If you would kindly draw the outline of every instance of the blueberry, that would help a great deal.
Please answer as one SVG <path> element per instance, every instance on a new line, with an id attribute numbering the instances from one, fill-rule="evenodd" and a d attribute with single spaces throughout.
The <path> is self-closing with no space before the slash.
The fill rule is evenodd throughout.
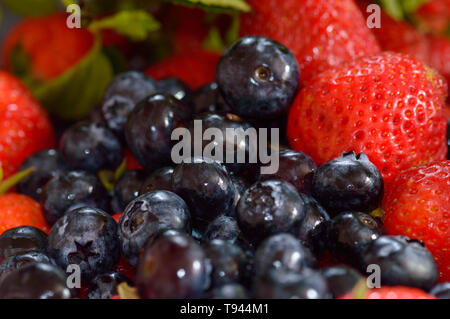
<path id="1" fill-rule="evenodd" d="M 125 128 L 125 134 L 128 145 L 131 151 L 141 165 L 149 171 L 151 171 L 171 164 L 171 156 L 172 146 L 176 144 L 171 138 L 173 130 L 179 127 L 186 127 L 191 117 L 191 111 L 187 105 L 170 95 L 155 94 L 140 102 L 129 116 Z"/>
<path id="2" fill-rule="evenodd" d="M 62 137 L 60 143 L 60 150 L 63 157 L 68 164 L 74 169 L 79 169 L 88 171 L 94 173 L 102 169 L 115 169 L 121 164 L 123 157 L 123 150 L 120 142 L 113 132 L 106 127 L 102 125 L 91 122 L 81 122 L 69 128 Z"/>
<path id="3" fill-rule="evenodd" d="M 192 93 L 190 97 L 190 103 L 193 108 L 194 113 L 198 114 L 210 112 L 229 112 L 232 110 L 225 101 L 218 87 L 217 83 L 213 82 L 203 86 Z"/>
<path id="4" fill-rule="evenodd" d="M 304 202 L 305 210 L 305 217 L 300 225 L 293 233 L 301 242 L 313 252 L 318 255 L 324 251 L 326 244 L 326 237 L 327 227 L 330 217 L 321 205 L 312 197 L 304 194 L 300 194 Z"/>
<path id="5" fill-rule="evenodd" d="M 368 245 L 382 235 L 382 229 L 375 219 L 366 214 L 357 212 L 344 212 L 333 218 L 329 224 L 327 233 L 328 248 L 332 255 L 339 260 L 350 265 L 359 266 L 361 257 L 363 256 Z"/>
<path id="6" fill-rule="evenodd" d="M 338 298 L 352 291 L 353 289 L 360 280 L 363 280 L 363 276 L 359 272 L 352 268 L 344 265 L 340 265 L 338 266 L 334 266 L 321 269 L 321 272 L 327 281 L 330 290 L 334 298 Z"/>
<path id="7" fill-rule="evenodd" d="M 279 269 L 273 269 L 264 276 L 258 277 L 255 283 L 255 294 L 257 299 L 331 299 L 331 294 L 326 279 L 317 271 L 306 269 L 300 273 L 296 272 L 291 272 Z"/>
<path id="8" fill-rule="evenodd" d="M 144 181 L 146 176 L 144 170 L 131 170 L 125 172 L 114 185 L 113 195 L 114 195 L 112 202 L 112 207 L 115 212 L 122 212 L 129 203 L 133 200 L 138 197 L 142 184 Z"/>
<path id="9" fill-rule="evenodd" d="M 446 282 L 444 283 L 440 283 L 436 285 L 431 289 L 429 293 L 434 296 L 440 299 L 450 299 L 450 282 Z"/>
<path id="10" fill-rule="evenodd" d="M 143 182 L 140 190 L 140 194 L 143 194 L 158 190 L 163 190 L 172 191 L 172 175 L 174 171 L 174 167 L 164 167 L 159 169 L 158 169 L 151 173 Z"/>
<path id="11" fill-rule="evenodd" d="M 16 270 L 12 272 L 4 278 L 0 285 L 0 299 L 69 299 L 74 295 L 66 285 L 66 276 L 64 272 L 55 266 L 45 263 L 32 263 Z"/>
<path id="12" fill-rule="evenodd" d="M 255 275 L 258 277 L 267 274 L 271 269 L 275 269 L 292 272 L 300 272 L 305 268 L 315 266 L 316 261 L 309 249 L 303 246 L 296 238 L 289 234 L 282 233 L 271 236 L 262 242 L 257 249 L 254 257 L 255 271 Z"/>
<path id="13" fill-rule="evenodd" d="M 184 82 L 179 79 L 172 77 L 168 77 L 160 80 L 156 82 L 157 92 L 160 93 L 169 94 L 173 96 L 179 100 L 189 100 L 191 92 L 188 86 Z"/>
<path id="14" fill-rule="evenodd" d="M 429 290 L 439 277 L 438 269 L 433 257 L 429 251 L 420 242 L 416 240 L 401 236 L 381 236 L 370 244 L 363 258 L 364 264 L 364 268 L 371 264 L 375 264 L 380 267 L 381 277 L 381 284 L 389 286 L 408 286 L 420 288 L 424 290 Z"/>
<path id="15" fill-rule="evenodd" d="M 117 224 L 113 218 L 108 214 L 98 209 L 87 207 L 82 207 L 69 212 L 65 216 L 58 220 L 51 230 L 48 237 L 48 248 L 49 256 L 53 258 L 62 269 L 66 269 L 70 264 L 77 264 L 80 268 L 82 281 L 87 283 L 97 275 L 111 270 L 115 267 L 119 260 L 120 255 L 119 240 L 117 234 Z"/>
<path id="16" fill-rule="evenodd" d="M 313 192 L 314 196 L 325 208 L 330 213 L 337 213 L 345 211 L 358 211 L 368 213 L 379 207 L 382 199 L 384 187 L 382 176 L 376 167 L 368 158 L 364 153 L 357 155 L 353 152 L 348 152 L 337 158 L 333 159 L 317 169 L 313 179 Z"/>
<path id="17" fill-rule="evenodd" d="M 216 239 L 204 245 L 204 251 L 212 266 L 212 271 L 211 275 L 212 281 L 211 283 L 213 287 L 218 287 L 225 284 L 236 282 L 240 282 L 243 278 L 247 261 L 246 256 L 242 249 L 238 246 L 230 242 L 218 239 Z"/>
<path id="18" fill-rule="evenodd" d="M 239 284 L 235 283 L 229 283 L 216 288 L 212 290 L 211 294 L 211 298 L 214 299 L 248 299 L 249 297 L 248 293 L 246 289 L 246 288 Z"/>
<path id="19" fill-rule="evenodd" d="M 135 107 L 137 103 L 144 99 L 150 95 L 156 93 L 156 83 L 150 78 L 139 72 L 131 71 L 118 75 L 111 83 L 105 93 L 101 108 L 102 114 L 107 126 L 115 133 L 119 136 L 123 136 L 125 124 L 129 115 Z"/>
<path id="20" fill-rule="evenodd" d="M 239 225 L 246 239 L 253 243 L 258 243 L 265 238 L 273 234 L 284 232 L 288 232 L 300 225 L 305 215 L 305 209 L 303 201 L 294 187 L 290 183 L 278 180 L 267 180 L 258 182 L 250 187 L 244 194 L 240 200 L 237 207 L 237 217 Z"/>
<path id="21" fill-rule="evenodd" d="M 118 285 L 124 282 L 131 286 L 131 280 L 124 275 L 115 271 L 111 271 L 97 276 L 92 280 L 89 286 L 88 297 L 90 299 L 109 299 L 113 296 L 118 294 L 117 289 Z"/>
<path id="22" fill-rule="evenodd" d="M 192 238 L 185 234 L 174 231 L 168 231 L 159 237 L 154 241 L 148 241 L 139 262 L 136 282 L 139 294 L 142 298 L 153 299 L 162 299 L 169 298 L 173 299 L 196 298 L 201 297 L 208 288 L 210 284 L 210 275 L 211 267 L 203 250 Z"/>
<path id="23" fill-rule="evenodd" d="M 61 173 L 68 170 L 68 166 L 63 159 L 59 151 L 52 149 L 41 151 L 36 153 L 27 158 L 20 168 L 21 171 L 33 167 L 35 169 L 32 174 L 20 181 L 17 186 L 18 192 L 29 196 L 39 202 L 43 186 L 52 178 Z"/>
<path id="24" fill-rule="evenodd" d="M 55 263 L 52 259 L 42 252 L 36 251 L 30 251 L 28 252 L 20 253 L 9 257 L 4 260 L 0 265 L 0 282 L 9 274 L 13 271 L 20 268 L 32 263 L 46 263 L 50 264 L 55 265 Z"/>
<path id="25" fill-rule="evenodd" d="M 97 177 L 84 171 L 69 171 L 61 174 L 53 178 L 45 185 L 41 198 L 41 202 L 44 217 L 49 225 L 52 225 L 68 211 L 80 206 L 90 206 L 99 208 L 108 211 L 109 209 L 109 198 L 107 192 Z"/>
<path id="26" fill-rule="evenodd" d="M 239 241 L 241 237 L 241 232 L 238 225 L 237 221 L 232 217 L 224 215 L 220 215 L 209 224 L 203 237 L 204 241 L 208 242 L 217 239 L 225 240 L 230 242 L 235 243 Z"/>
<path id="27" fill-rule="evenodd" d="M 279 168 L 277 172 L 273 174 L 267 174 L 261 175 L 261 179 L 280 179 L 289 182 L 296 187 L 299 192 L 310 194 L 312 191 L 312 181 L 314 173 L 317 169 L 317 166 L 310 156 L 306 155 L 305 153 L 289 150 L 283 150 L 279 152 Z"/>
<path id="28" fill-rule="evenodd" d="M 23 253 L 33 251 L 38 251 L 45 252 L 47 245 L 47 235 L 42 231 L 34 227 L 30 226 L 21 226 L 15 228 L 9 229 L 2 233 L 0 237 L 0 261 L 8 257 L 15 255 L 19 253 Z"/>
<path id="29" fill-rule="evenodd" d="M 257 132 L 253 129 L 249 123 L 245 122 L 237 116 L 230 113 L 225 114 L 211 113 L 204 113 L 194 117 L 193 121 L 190 123 L 189 128 L 192 139 L 192 151 L 196 146 L 205 151 L 212 142 L 206 138 L 200 138 L 199 140 L 195 134 L 195 124 L 201 121 L 201 137 L 208 130 L 220 131 L 221 134 L 214 134 L 213 141 L 215 148 L 211 153 L 212 157 L 226 166 L 229 172 L 238 172 L 250 165 L 250 137 L 245 137 L 245 133 L 253 131 L 253 139 L 257 141 Z M 234 154 L 227 154 L 227 150 L 232 150 Z M 236 134 L 241 134 L 238 138 Z M 215 152 L 219 149 L 219 153 Z"/>
<path id="30" fill-rule="evenodd" d="M 295 57 L 285 46 L 275 41 L 262 37 L 243 37 L 224 52 L 218 64 L 216 76 L 219 87 L 225 99 L 236 114 L 245 118 L 269 118 L 285 113 L 292 102 L 297 92 L 300 74 L 298 65 Z"/>
<path id="31" fill-rule="evenodd" d="M 127 206 L 120 219 L 118 232 L 120 240 L 122 253 L 129 263 L 136 266 L 138 262 L 139 252 L 147 240 L 153 240 L 160 232 L 171 229 L 190 232 L 190 214 L 187 206 L 183 199 L 171 192 L 167 191 L 155 191 L 140 196 L 134 200 Z"/>
<path id="32" fill-rule="evenodd" d="M 172 183 L 175 194 L 176 193 L 186 201 L 192 215 L 193 221 L 193 226 L 201 231 L 205 230 L 208 224 L 220 215 L 230 213 L 233 209 L 234 202 L 236 194 L 236 190 L 226 169 L 216 162 L 201 158 L 193 158 L 190 163 L 184 162 L 176 167 L 172 178 Z"/>
<path id="33" fill-rule="evenodd" d="M 450 159 L 450 122 L 447 122 L 447 147 L 448 145 L 447 159 Z"/>

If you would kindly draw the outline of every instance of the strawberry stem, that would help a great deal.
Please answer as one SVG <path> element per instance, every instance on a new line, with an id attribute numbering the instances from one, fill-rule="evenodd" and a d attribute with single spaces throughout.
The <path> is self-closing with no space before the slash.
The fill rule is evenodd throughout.
<path id="1" fill-rule="evenodd" d="M 4 194 L 10 189 L 16 185 L 21 181 L 27 177 L 32 173 L 35 171 L 35 167 L 31 167 L 27 169 L 19 172 L 8 178 L 7 179 L 0 182 L 0 194 Z M 1 173 L 1 176 L 3 176 L 3 173 Z"/>

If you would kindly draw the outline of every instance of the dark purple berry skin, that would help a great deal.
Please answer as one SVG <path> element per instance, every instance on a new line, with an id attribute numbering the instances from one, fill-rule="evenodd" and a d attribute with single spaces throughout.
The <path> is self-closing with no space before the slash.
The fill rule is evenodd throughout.
<path id="1" fill-rule="evenodd" d="M 316 266 L 316 261 L 309 249 L 303 246 L 300 241 L 290 234 L 283 233 L 271 236 L 262 242 L 256 250 L 254 260 L 255 274 L 257 277 L 262 276 L 269 272 L 271 269 L 275 269 L 293 272 L 301 272 L 303 269 Z"/>
<path id="2" fill-rule="evenodd" d="M 249 295 L 246 289 L 242 285 L 235 283 L 229 283 L 231 284 L 226 284 L 216 288 L 212 290 L 211 295 L 211 299 L 248 299 Z"/>
<path id="3" fill-rule="evenodd" d="M 113 296 L 118 294 L 117 290 L 117 286 L 125 281 L 129 285 L 133 284 L 130 279 L 124 275 L 118 272 L 112 271 L 113 272 L 108 272 L 97 276 L 92 280 L 89 286 L 88 297 L 90 299 L 109 299 Z"/>
<path id="4" fill-rule="evenodd" d="M 169 94 L 179 100 L 189 100 L 191 92 L 188 86 L 184 82 L 179 79 L 172 77 L 168 77 L 160 80 L 156 82 L 157 91 L 158 93 Z"/>
<path id="5" fill-rule="evenodd" d="M 68 171 L 56 176 L 45 185 L 41 199 L 41 203 L 44 217 L 48 224 L 52 225 L 69 210 L 84 206 L 96 207 L 109 212 L 109 205 L 110 199 L 106 190 L 95 175 L 82 171 Z"/>
<path id="6" fill-rule="evenodd" d="M 434 296 L 440 299 L 450 299 L 450 282 L 446 282 L 444 283 L 440 283 L 436 285 L 431 289 L 429 293 Z"/>
<path id="7" fill-rule="evenodd" d="M 305 153 L 289 150 L 283 150 L 279 152 L 279 168 L 276 174 L 267 174 L 261 175 L 261 179 L 267 180 L 268 179 L 280 179 L 289 182 L 296 187 L 298 191 L 306 194 L 310 194 L 312 190 L 312 181 L 314 173 L 317 169 L 317 166 L 310 156 L 306 155 Z"/>
<path id="8" fill-rule="evenodd" d="M 164 167 L 159 169 L 158 169 L 150 174 L 143 182 L 140 190 L 140 194 L 144 194 L 158 190 L 163 190 L 172 191 L 172 175 L 174 171 L 174 167 Z"/>
<path id="9" fill-rule="evenodd" d="M 148 241 L 141 256 L 137 272 L 136 284 L 140 298 L 157 299 L 174 299 L 197 298 L 201 297 L 208 288 L 210 284 L 210 278 L 211 266 L 203 250 L 191 237 L 186 234 L 173 231 L 168 231 L 156 239 L 154 242 Z"/>
<path id="10" fill-rule="evenodd" d="M 268 180 L 258 182 L 250 187 L 244 194 L 240 200 L 237 207 L 237 217 L 239 226 L 247 240 L 256 244 L 271 235 L 284 232 L 289 232 L 300 225 L 305 215 L 305 209 L 303 201 L 294 187 L 290 183 L 279 180 Z"/>
<path id="11" fill-rule="evenodd" d="M 316 255 L 320 255 L 326 247 L 326 237 L 327 227 L 330 217 L 320 204 L 315 199 L 308 195 L 300 194 L 304 202 L 305 208 L 305 217 L 299 227 L 293 231 L 293 235 L 297 238 Z"/>
<path id="12" fill-rule="evenodd" d="M 290 272 L 279 269 L 273 269 L 264 276 L 257 278 L 255 284 L 255 297 L 258 299 L 330 299 L 332 296 L 325 278 L 317 271 L 309 269 L 306 269 L 300 273 L 296 272 Z"/>
<path id="13" fill-rule="evenodd" d="M 192 150 L 195 150 L 195 143 L 199 143 L 203 151 L 212 140 L 200 139 L 199 141 L 195 136 L 194 125 L 194 121 L 201 121 L 202 129 L 202 136 L 207 129 L 220 129 L 221 135 L 214 136 L 214 143 L 219 146 L 222 146 L 223 159 L 226 161 L 223 164 L 229 172 L 237 172 L 250 166 L 250 160 L 249 153 L 250 145 L 247 139 L 239 140 L 234 136 L 227 135 L 227 129 L 242 130 L 240 134 L 244 134 L 247 130 L 251 128 L 250 124 L 244 121 L 237 116 L 230 113 L 225 114 L 211 113 L 204 113 L 194 117 L 189 126 L 190 133 L 192 138 Z M 231 162 L 227 156 L 227 149 L 231 149 L 235 152 Z M 238 156 L 239 152 L 245 156 L 245 163 L 238 162 Z"/>
<path id="14" fill-rule="evenodd" d="M 32 174 L 20 181 L 17 186 L 18 192 L 29 196 L 39 202 L 43 186 L 51 179 L 57 175 L 69 169 L 69 167 L 62 157 L 58 150 L 51 149 L 49 150 L 45 150 L 34 154 L 27 158 L 20 168 L 20 171 L 33 167 L 35 169 Z"/>
<path id="15" fill-rule="evenodd" d="M 338 298 L 352 291 L 358 282 L 363 279 L 363 276 L 356 270 L 350 267 L 343 265 L 334 266 L 321 269 L 322 276 L 324 276 L 328 283 L 329 288 L 334 298 Z"/>
<path id="16" fill-rule="evenodd" d="M 433 257 L 423 244 L 416 240 L 401 236 L 381 236 L 370 244 L 363 257 L 363 271 L 369 264 L 375 264 L 380 267 L 381 275 L 381 284 L 389 286 L 405 286 L 416 287 L 428 291 L 435 283 L 439 277 L 439 272 Z"/>
<path id="17" fill-rule="evenodd" d="M 62 270 L 55 266 L 45 263 L 33 263 L 12 272 L 7 276 L 4 279 L 0 285 L 0 299 L 70 299 L 75 295 L 66 285 L 66 275 Z"/>
<path id="18" fill-rule="evenodd" d="M 227 112 L 231 112 L 231 109 L 228 105 L 223 98 L 221 93 L 216 82 L 211 83 L 207 84 L 193 92 L 190 97 L 190 105 L 192 106 L 194 114 L 199 114 L 203 113 L 214 112 L 222 113 Z"/>
<path id="19" fill-rule="evenodd" d="M 72 169 L 78 169 L 87 171 L 92 173 L 96 173 L 102 169 L 116 169 L 121 163 L 123 159 L 123 149 L 121 143 L 114 133 L 105 126 L 91 122 L 79 122 L 67 130 L 63 135 L 60 142 L 60 151 L 65 161 L 70 165 Z"/>
<path id="20" fill-rule="evenodd" d="M 15 270 L 23 267 L 29 264 L 34 263 L 46 263 L 56 265 L 56 264 L 52 259 L 42 252 L 36 251 L 28 251 L 30 252 L 20 253 L 16 255 L 13 255 L 5 259 L 0 265 L 0 282 L 2 282 L 5 277 Z"/>
<path id="21" fill-rule="evenodd" d="M 211 283 L 212 287 L 218 287 L 222 285 L 235 282 L 239 282 L 243 279 L 247 260 L 246 255 L 240 247 L 228 241 L 216 239 L 204 245 L 204 251 L 212 266 L 212 271 L 211 275 L 212 281 Z"/>
<path id="22" fill-rule="evenodd" d="M 233 210 L 236 193 L 236 190 L 226 169 L 218 163 L 201 158 L 193 158 L 190 163 L 184 162 L 176 167 L 172 179 L 172 184 L 174 192 L 184 199 L 190 210 L 193 221 L 193 226 L 202 232 L 206 229 L 207 225 L 220 215 L 229 213 Z"/>
<path id="23" fill-rule="evenodd" d="M 241 232 L 238 225 L 237 221 L 232 217 L 224 215 L 221 215 L 215 219 L 209 224 L 203 237 L 204 242 L 208 242 L 217 239 L 224 240 L 228 241 L 232 243 L 235 243 L 240 240 L 241 236 Z"/>
<path id="24" fill-rule="evenodd" d="M 275 41 L 262 37 L 243 37 L 224 52 L 217 66 L 216 77 L 219 87 L 225 99 L 236 114 L 245 118 L 271 118 L 285 113 L 291 104 L 297 92 L 300 74 L 296 59 L 286 47 Z"/>
<path id="25" fill-rule="evenodd" d="M 120 255 L 119 240 L 117 233 L 117 224 L 113 218 L 108 214 L 98 209 L 87 207 L 83 207 L 78 209 L 73 210 L 57 221 L 50 231 L 48 238 L 48 253 L 62 269 L 66 269 L 71 263 L 80 266 L 82 282 L 87 283 L 97 275 L 104 273 L 111 270 L 115 267 L 119 260 Z"/>
<path id="26" fill-rule="evenodd" d="M 4 231 L 0 237 L 0 261 L 11 256 L 18 254 L 32 251 L 36 251 L 45 252 L 47 247 L 47 235 L 42 231 L 34 227 L 30 226 L 22 226 L 14 228 Z"/>
<path id="27" fill-rule="evenodd" d="M 449 161 L 450 157 L 450 122 L 447 122 L 447 143 L 448 147 L 447 158 Z"/>
<path id="28" fill-rule="evenodd" d="M 369 244 L 378 238 L 382 235 L 382 228 L 374 218 L 367 214 L 356 212 L 345 212 L 338 215 L 331 220 L 328 227 L 327 236 L 327 247 L 333 256 L 342 262 L 359 267 L 361 258 L 364 254 Z"/>
<path id="29" fill-rule="evenodd" d="M 112 205 L 112 209 L 116 212 L 122 212 L 129 203 L 133 200 L 139 196 L 140 190 L 146 176 L 145 171 L 141 170 L 131 170 L 125 172 L 114 185 Z"/>
<path id="30" fill-rule="evenodd" d="M 191 111 L 187 105 L 170 95 L 155 94 L 140 102 L 129 116 L 125 128 L 125 134 L 127 143 L 131 151 L 138 161 L 146 170 L 151 171 L 171 164 L 171 153 L 172 147 L 177 142 L 171 140 L 172 131 L 179 127 L 186 127 L 191 117 Z"/>
<path id="31" fill-rule="evenodd" d="M 364 153 L 357 155 L 353 152 L 349 152 L 326 163 L 317 169 L 313 179 L 313 195 L 323 206 L 329 213 L 337 213 L 345 211 L 358 211 L 368 213 L 379 207 L 383 197 L 384 185 L 382 177 L 376 166 L 372 163 Z"/>
<path id="32" fill-rule="evenodd" d="M 123 137 L 125 124 L 129 115 L 133 110 L 138 102 L 157 92 L 156 83 L 150 78 L 139 72 L 131 71 L 118 75 L 111 83 L 105 93 L 101 108 L 102 115 L 108 127 L 119 137 Z"/>
<path id="33" fill-rule="evenodd" d="M 138 263 L 139 252 L 146 242 L 152 240 L 163 231 L 171 229 L 189 232 L 191 231 L 189 210 L 184 200 L 172 192 L 166 191 L 155 191 L 140 196 L 134 200 L 127 206 L 120 219 L 118 232 L 120 240 L 122 254 L 132 266 L 136 266 Z"/>

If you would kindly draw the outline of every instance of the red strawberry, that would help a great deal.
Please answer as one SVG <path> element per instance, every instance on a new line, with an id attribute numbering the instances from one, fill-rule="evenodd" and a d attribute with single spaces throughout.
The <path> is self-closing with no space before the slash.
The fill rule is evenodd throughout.
<path id="1" fill-rule="evenodd" d="M 387 190 L 383 201 L 384 217 L 384 224 L 387 234 L 402 235 L 422 240 L 434 256 L 441 272 L 441 280 L 446 281 L 450 280 L 450 190 L 450 160 L 437 163 L 433 163 L 426 166 L 408 170 L 397 177 L 393 183 Z"/>
<path id="2" fill-rule="evenodd" d="M 445 32 L 448 27 L 450 18 L 450 0 L 429 0 L 420 7 L 416 13 L 416 17 L 429 29 L 436 32 L 441 33 Z"/>
<path id="3" fill-rule="evenodd" d="M 127 166 L 127 170 L 134 170 L 143 169 L 143 168 L 136 159 L 127 148 L 124 153 L 124 157 L 126 161 Z"/>
<path id="4" fill-rule="evenodd" d="M 196 89 L 203 85 L 215 81 L 215 76 L 216 66 L 220 56 L 218 53 L 205 51 L 197 51 L 188 53 L 175 55 L 167 58 L 151 66 L 146 72 L 150 76 L 157 80 L 166 77 L 176 77 L 180 79 L 190 86 L 192 89 Z"/>
<path id="5" fill-rule="evenodd" d="M 339 155 L 343 151 L 353 150 L 358 153 L 365 152 L 382 173 L 385 182 L 389 182 L 402 170 L 432 161 L 445 159 L 447 148 L 445 141 L 446 123 L 443 109 L 447 87 L 444 79 L 435 72 L 416 60 L 407 56 L 387 52 L 382 54 L 362 58 L 322 73 L 315 78 L 302 90 L 291 108 L 288 123 L 288 136 L 291 146 L 296 150 L 304 151 L 321 164 Z"/>
<path id="6" fill-rule="evenodd" d="M 389 287 L 385 287 L 375 288 L 369 290 L 361 297 L 355 296 L 355 292 L 351 292 L 339 298 L 340 299 L 436 299 L 435 297 L 430 295 L 424 291 L 416 288 L 397 286 L 393 287 Z"/>
<path id="7" fill-rule="evenodd" d="M 50 229 L 44 219 L 40 205 L 30 197 L 21 194 L 13 193 L 7 193 L 9 194 L 0 195 L 0 234 L 9 229 L 25 225 L 32 226 L 40 229 L 47 233 L 48 233 Z"/>
<path id="8" fill-rule="evenodd" d="M 317 0 L 248 0 L 254 11 L 241 17 L 241 35 L 262 35 L 276 40 L 287 46 L 296 56 L 300 66 L 302 83 L 309 80 L 312 76 L 328 68 L 364 55 L 377 53 L 380 51 L 375 39 L 367 27 L 366 23 L 354 2 L 350 0 L 333 1 Z"/>
<path id="9" fill-rule="evenodd" d="M 208 26 L 206 22 L 206 14 L 204 10 L 175 5 L 169 8 L 169 14 L 166 16 L 165 21 L 173 22 L 172 39 L 175 53 L 186 53 L 201 50 L 203 46 L 203 42 L 208 34 Z"/>
<path id="10" fill-rule="evenodd" d="M 434 68 L 446 78 L 448 83 L 450 84 L 450 39 L 446 37 L 430 36 L 428 37 L 429 53 L 429 59 L 425 62 L 429 64 L 430 66 Z"/>
<path id="11" fill-rule="evenodd" d="M 112 216 L 114 220 L 115 220 L 118 224 L 122 215 L 122 213 L 117 213 Z"/>
<path id="12" fill-rule="evenodd" d="M 56 77 L 60 75 L 83 58 L 92 47 L 94 40 L 93 35 L 85 29 L 69 29 L 66 23 L 67 15 L 58 13 L 50 16 L 25 20 L 12 30 L 5 41 L 3 49 L 3 63 L 7 70 L 12 70 L 12 57 L 13 51 L 17 48 L 21 49 L 27 56 L 30 60 L 30 70 L 26 70 L 32 77 L 38 80 L 48 80 Z"/>
<path id="13" fill-rule="evenodd" d="M 0 164 L 6 177 L 15 173 L 24 160 L 30 155 L 40 150 L 47 149 L 54 146 L 54 140 L 53 131 L 48 117 L 46 113 L 32 96 L 29 90 L 17 79 L 4 71 L 0 71 Z"/>

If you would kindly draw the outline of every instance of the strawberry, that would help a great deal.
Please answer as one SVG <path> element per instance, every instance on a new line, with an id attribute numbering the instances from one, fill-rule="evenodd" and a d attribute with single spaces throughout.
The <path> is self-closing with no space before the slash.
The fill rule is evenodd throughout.
<path id="1" fill-rule="evenodd" d="M 122 213 L 117 213 L 112 216 L 114 220 L 115 220 L 118 224 L 122 215 Z"/>
<path id="2" fill-rule="evenodd" d="M 426 28 L 432 31 L 439 33 L 445 32 L 449 25 L 450 15 L 450 0 L 429 0 L 424 3 L 417 11 L 415 16 Z"/>
<path id="3" fill-rule="evenodd" d="M 446 37 L 440 36 L 434 36 L 430 35 L 428 37 L 429 55 L 429 59 L 425 62 L 429 64 L 430 66 L 434 68 L 446 78 L 448 83 L 450 83 L 450 39 Z"/>
<path id="4" fill-rule="evenodd" d="M 304 84 L 314 75 L 329 68 L 361 56 L 378 53 L 380 50 L 375 39 L 367 27 L 366 23 L 354 2 L 350 0 L 333 1 L 317 0 L 248 0 L 254 11 L 241 17 L 241 35 L 256 35 L 265 36 L 281 42 L 291 50 L 298 60 L 301 72 L 301 80 Z"/>
<path id="5" fill-rule="evenodd" d="M 39 204 L 31 198 L 25 195 L 14 193 L 7 193 L 9 194 L 0 195 L 0 234 L 9 229 L 26 225 L 33 226 L 42 230 L 47 233 L 48 233 L 50 229 L 46 222 L 45 222 L 41 208 Z"/>
<path id="6" fill-rule="evenodd" d="M 94 38 L 92 34 L 85 29 L 69 29 L 66 24 L 67 14 L 58 13 L 49 16 L 24 20 L 10 32 L 5 41 L 2 54 L 4 67 L 10 71 L 16 71 L 13 61 L 16 57 L 18 48 L 21 52 L 20 56 L 24 53 L 29 61 L 28 70 L 21 70 L 22 74 L 25 71 L 27 76 L 31 75 L 32 78 L 39 81 L 46 81 L 54 78 L 60 75 L 81 60 L 92 47 L 94 42 Z"/>
<path id="7" fill-rule="evenodd" d="M 424 291 L 416 288 L 398 286 L 392 287 L 384 287 L 368 289 L 362 297 L 356 296 L 356 292 L 351 292 L 339 298 L 340 299 L 437 299 Z"/>
<path id="8" fill-rule="evenodd" d="M 386 232 L 393 235 L 402 235 L 421 240 L 433 254 L 439 267 L 442 281 L 450 281 L 450 216 L 450 161 L 447 160 L 408 170 L 398 176 L 387 190 L 383 203 L 384 215 L 384 224 Z"/>
<path id="9" fill-rule="evenodd" d="M 126 161 L 127 166 L 127 170 L 132 170 L 143 169 L 143 168 L 136 159 L 127 148 L 124 153 L 124 157 Z"/>
<path id="10" fill-rule="evenodd" d="M 303 151 L 313 157 L 317 163 L 321 164 L 339 155 L 343 151 L 364 152 L 379 169 L 386 183 L 390 182 L 399 172 L 413 166 L 444 159 L 447 151 L 445 142 L 446 122 L 443 109 L 447 87 L 444 79 L 438 74 L 413 58 L 399 54 L 387 52 L 381 54 L 358 59 L 322 73 L 308 83 L 297 97 L 291 108 L 288 121 L 288 139 L 293 149 Z"/>
<path id="11" fill-rule="evenodd" d="M 51 124 L 47 115 L 43 109 L 33 97 L 28 89 L 17 79 L 13 76 L 3 71 L 0 71 L 0 164 L 6 177 L 10 176 L 15 173 L 24 160 L 30 155 L 40 150 L 47 149 L 53 147 L 55 143 Z"/>
<path id="12" fill-rule="evenodd" d="M 197 89 L 203 85 L 215 81 L 215 76 L 216 66 L 220 56 L 218 53 L 205 51 L 197 51 L 188 53 L 174 55 L 156 63 L 149 68 L 146 72 L 147 74 L 157 80 L 166 77 L 176 77 L 182 80 L 193 89 Z"/>

